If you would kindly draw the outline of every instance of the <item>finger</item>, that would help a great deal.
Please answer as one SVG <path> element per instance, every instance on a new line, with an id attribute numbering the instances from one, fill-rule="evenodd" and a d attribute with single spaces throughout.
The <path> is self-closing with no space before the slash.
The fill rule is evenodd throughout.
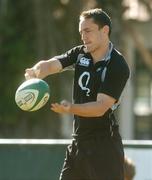
<path id="1" fill-rule="evenodd" d="M 55 112 L 57 113 L 61 113 L 59 108 L 55 107 L 51 107 L 50 109 Z"/>
<path id="2" fill-rule="evenodd" d="M 51 104 L 51 110 L 56 111 L 54 112 L 58 112 L 61 108 L 59 104 L 57 103 L 53 103 L 55 104 Z"/>
<path id="3" fill-rule="evenodd" d="M 57 109 L 53 107 L 50 108 L 50 109 L 55 112 L 57 112 Z"/>
<path id="4" fill-rule="evenodd" d="M 28 68 L 24 71 L 27 73 L 32 69 L 30 68 Z"/>
<path id="5" fill-rule="evenodd" d="M 34 71 L 31 67 L 31 69 L 27 69 L 25 70 L 26 74 L 25 72 L 25 78 L 28 79 L 35 78 L 36 76 Z"/>
<path id="6" fill-rule="evenodd" d="M 33 71 L 33 69 L 31 68 L 29 68 L 24 71 L 28 74 L 34 74 Z"/>
<path id="7" fill-rule="evenodd" d="M 53 110 L 57 109 L 56 105 L 55 104 L 51 104 L 51 107 L 49 107 Z"/>
<path id="8" fill-rule="evenodd" d="M 51 110 L 57 113 L 60 113 L 55 109 L 51 108 Z"/>
<path id="9" fill-rule="evenodd" d="M 28 73 L 25 73 L 24 76 L 26 80 L 30 79 L 30 77 Z"/>
<path id="10" fill-rule="evenodd" d="M 55 107 L 59 107 L 59 104 L 57 103 L 52 103 L 51 106 L 55 108 Z"/>

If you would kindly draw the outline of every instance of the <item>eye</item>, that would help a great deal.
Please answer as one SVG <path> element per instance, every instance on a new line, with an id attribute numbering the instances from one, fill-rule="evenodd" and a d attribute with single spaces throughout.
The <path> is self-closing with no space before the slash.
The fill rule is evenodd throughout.
<path id="1" fill-rule="evenodd" d="M 87 33 L 91 32 L 91 30 L 86 30 Z"/>

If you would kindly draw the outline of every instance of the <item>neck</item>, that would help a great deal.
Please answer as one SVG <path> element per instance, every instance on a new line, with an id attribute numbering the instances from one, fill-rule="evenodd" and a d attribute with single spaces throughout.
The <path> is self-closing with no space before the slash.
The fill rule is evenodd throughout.
<path id="1" fill-rule="evenodd" d="M 91 52 L 91 54 L 93 58 L 94 63 L 95 63 L 102 60 L 105 56 L 109 49 L 109 41 L 106 41 L 106 43 L 103 43 L 105 44 L 101 46 L 95 50 L 96 51 Z"/>

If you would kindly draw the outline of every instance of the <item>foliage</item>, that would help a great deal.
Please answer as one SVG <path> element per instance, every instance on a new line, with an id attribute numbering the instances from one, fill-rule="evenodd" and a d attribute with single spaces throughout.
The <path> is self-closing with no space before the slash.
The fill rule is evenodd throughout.
<path id="1" fill-rule="evenodd" d="M 24 71 L 27 67 L 31 67 L 37 61 L 42 58 L 46 59 L 56 54 L 64 51 L 75 45 L 78 39 L 76 34 L 77 28 L 76 14 L 79 14 L 79 9 L 72 10 L 74 1 L 54 1 L 29 0 L 23 1 L 18 0 L 10 1 L 5 1 L 0 0 L 0 6 L 2 10 L 0 14 L 1 25 L 0 28 L 0 50 L 0 73 L 1 78 L 0 85 L 1 92 L 0 115 L 0 121 L 1 137 L 25 137 L 23 138 L 34 137 L 45 138 L 54 136 L 59 137 L 60 135 L 59 129 L 60 125 L 58 116 L 50 111 L 49 107 L 51 102 L 44 108 L 37 112 L 31 113 L 24 112 L 18 109 L 15 103 L 14 98 L 15 92 L 17 88 L 24 80 Z M 51 86 L 51 101 L 59 101 L 62 96 L 59 92 L 60 87 L 59 83 L 63 86 L 61 82 L 62 78 L 55 76 L 53 81 L 50 77 L 46 79 Z M 52 84 L 52 82 L 59 82 L 55 88 Z M 71 16 L 72 12 L 74 16 Z M 64 76 L 69 76 L 68 74 Z"/>
<path id="2" fill-rule="evenodd" d="M 0 121 L 11 123 L 15 120 L 15 117 L 16 109 L 14 105 L 14 96 L 15 90 L 19 81 L 23 80 L 23 74 L 21 78 L 20 74 L 23 73 L 23 69 L 25 68 L 26 64 L 27 61 L 30 60 L 33 55 L 32 48 L 32 41 L 30 45 L 29 43 L 32 36 L 30 27 L 32 23 L 32 21 L 28 21 L 27 16 L 27 14 L 31 14 L 30 4 L 26 3 L 22 3 L 18 0 L 15 4 L 11 1 L 8 1 L 5 14 L 1 14 L 1 21 L 2 25 L 0 31 L 1 31 L 0 42 L 1 49 L 0 58 L 0 64 L 1 72 L 0 70 L 1 76 L 0 74 L 1 78 L 0 86 L 1 92 L 0 117 Z M 24 12 L 24 9 L 26 9 L 26 12 Z"/>
<path id="3" fill-rule="evenodd" d="M 101 7 L 109 13 L 114 19 L 114 23 L 115 25 L 113 31 L 115 35 L 113 39 L 117 40 L 119 36 L 122 13 L 124 10 L 122 7 L 122 0 L 118 0 L 113 3 L 113 0 L 88 0 L 87 2 L 84 0 L 30 0 L 22 1 L 18 0 L 8 1 L 0 0 L 0 20 L 1 24 L 0 29 L 0 74 L 1 78 L 0 85 L 1 94 L 0 113 L 0 127 L 1 133 L 0 137 L 29 138 L 46 138 L 61 137 L 62 133 L 60 132 L 61 124 L 59 116 L 49 110 L 50 102 L 60 101 L 64 98 L 68 98 L 71 96 L 67 94 L 68 90 L 62 87 L 69 87 L 69 84 L 72 80 L 72 73 L 70 72 L 64 74 L 64 78 L 62 75 L 54 75 L 45 79 L 51 85 L 51 100 L 46 106 L 37 112 L 31 113 L 24 112 L 18 109 L 14 101 L 14 97 L 16 89 L 24 80 L 24 71 L 26 68 L 31 66 L 41 59 L 47 59 L 55 55 L 63 52 L 80 43 L 80 40 L 78 30 L 78 16 L 81 11 L 90 7 Z"/>

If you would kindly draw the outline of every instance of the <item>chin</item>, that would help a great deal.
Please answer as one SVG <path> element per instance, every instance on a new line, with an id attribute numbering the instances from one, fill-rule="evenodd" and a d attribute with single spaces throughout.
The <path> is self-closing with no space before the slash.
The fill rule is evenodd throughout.
<path id="1" fill-rule="evenodd" d="M 85 47 L 88 53 L 89 52 L 90 53 L 94 51 L 94 49 L 92 47 L 86 46 Z"/>

